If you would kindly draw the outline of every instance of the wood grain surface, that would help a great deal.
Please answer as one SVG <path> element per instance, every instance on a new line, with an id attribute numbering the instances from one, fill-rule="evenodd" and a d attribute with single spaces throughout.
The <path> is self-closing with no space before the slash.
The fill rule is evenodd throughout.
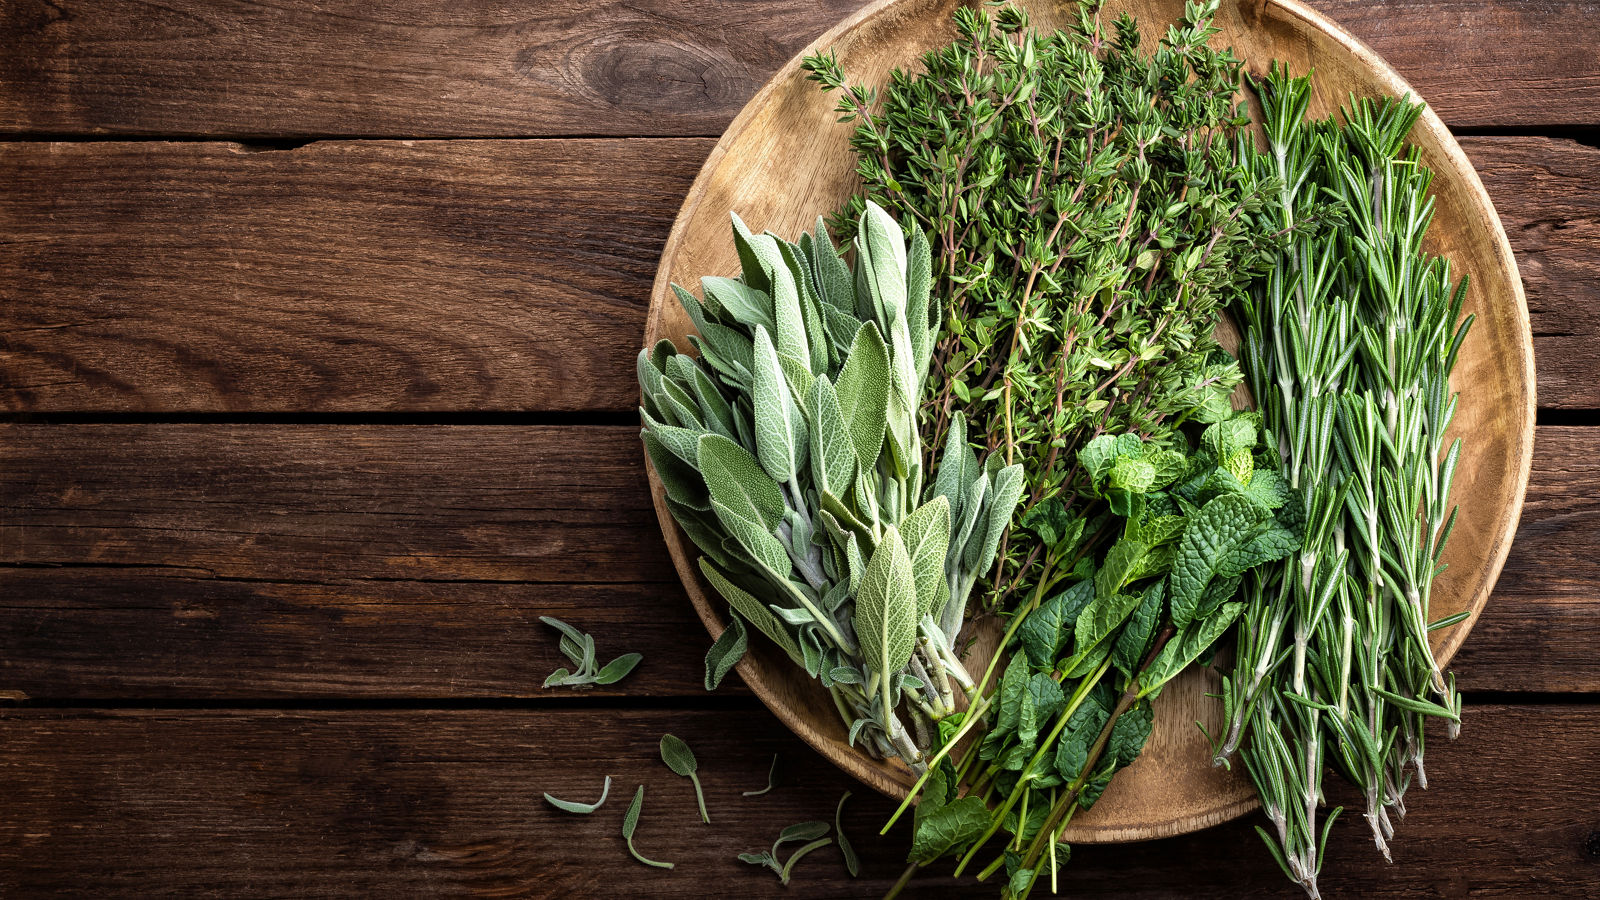
<path id="1" fill-rule="evenodd" d="M 0 7 L 0 31 L 9 37 L 0 61 L 0 132 L 214 136 L 369 136 L 716 135 L 788 57 L 867 0 L 650 0 L 516 4 L 478 0 L 443 4 L 421 0 L 345 1 L 312 5 L 244 0 L 167 0 L 158 4 L 85 0 L 14 0 Z M 1316 0 L 1310 5 L 1337 20 L 1391 62 L 1453 127 L 1591 125 L 1600 115 L 1600 6 L 1590 0 L 1397 0 Z"/>
<path id="2" fill-rule="evenodd" d="M 732 679 L 714 696 L 699 687 L 705 636 L 671 570 L 649 507 L 634 430 L 632 364 L 657 256 L 691 178 L 735 113 L 787 58 L 867 0 L 655 0 L 556 2 L 12 0 L 0 15 L 0 424 L 0 507 L 0 697 L 33 697 L 0 709 L 0 897 L 878 896 L 897 873 L 906 835 L 873 838 L 887 805 L 800 744 Z M 1542 422 L 1523 522 L 1492 602 L 1453 664 L 1469 694 L 1465 736 L 1431 750 L 1432 790 L 1414 794 L 1389 867 L 1352 826 L 1337 829 L 1323 880 L 1336 897 L 1591 897 L 1600 895 L 1600 662 L 1600 377 L 1600 6 L 1590 0 L 1311 0 L 1395 65 L 1456 131 L 1499 211 L 1521 268 L 1535 334 Z M 1083 898 L 1294 897 L 1245 821 L 1143 845 L 1077 847 L 1061 887 Z M 791 887 L 732 860 L 790 822 L 828 818 L 843 790 L 855 789 L 846 827 L 868 863 L 864 880 L 847 880 L 832 849 L 808 857 Z M 592 629 L 604 654 L 638 649 L 646 661 L 615 690 L 541 691 L 539 683 L 561 660 L 542 613 Z M 688 738 L 700 756 L 715 825 L 694 825 L 692 792 L 656 761 L 655 740 L 669 730 Z M 629 861 L 617 830 L 632 786 L 649 784 L 640 848 L 681 865 L 664 873 Z M 604 774 L 617 777 L 610 803 L 592 818 L 556 815 L 539 793 L 591 800 Z M 919 878 L 914 897 L 993 896 L 992 886 L 938 877 Z M 764 783 L 771 752 L 782 754 L 778 789 L 763 799 L 737 796 Z"/>
<path id="3" fill-rule="evenodd" d="M 554 615 L 594 631 L 603 653 L 641 651 L 647 660 L 629 681 L 597 694 L 702 697 L 702 654 L 710 642 L 692 613 L 658 536 L 634 427 L 471 427 L 161 424 L 157 425 L 0 425 L 0 685 L 45 700 L 164 698 L 434 698 L 572 696 L 538 689 L 544 675 L 564 663 L 538 614 Z M 1467 691 L 1600 692 L 1600 467 L 1600 428 L 1542 427 L 1522 523 L 1495 596 L 1453 666 Z M 723 692 L 743 690 L 730 678 Z"/>
<path id="4" fill-rule="evenodd" d="M 630 376 L 656 261 L 682 197 L 714 142 L 703 139 L 626 140 L 319 142 L 293 150 L 250 152 L 237 143 L 0 143 L 0 286 L 0 409 L 37 412 L 500 411 L 634 411 L 638 392 Z M 1600 362 L 1600 209 L 1600 149 L 1568 139 L 1480 136 L 1461 140 L 1502 218 L 1522 274 L 1532 316 L 1541 408 L 1600 408 L 1600 382 L 1587 376 Z"/>
<path id="5" fill-rule="evenodd" d="M 275 711 L 18 711 L 0 716 L 0 781 L 7 812 L 0 820 L 0 891 L 13 896 L 322 896 L 706 897 L 710 885 L 721 897 L 878 898 L 901 869 L 905 825 L 883 839 L 875 835 L 890 806 L 795 741 L 750 700 L 715 710 Z M 1461 739 L 1430 747 L 1430 790 L 1407 794 L 1409 812 L 1398 828 L 1395 865 L 1384 865 L 1359 827 L 1336 831 L 1322 881 L 1328 897 L 1593 897 L 1600 888 L 1600 863 L 1587 847 L 1600 823 L 1600 781 L 1588 776 L 1600 756 L 1600 711 L 1593 706 L 1469 707 Z M 1064 894 L 1125 898 L 1295 898 L 1299 889 L 1284 880 L 1243 821 L 1192 835 L 1132 847 L 1080 846 L 1064 872 Z M 737 862 L 737 853 L 764 849 L 781 827 L 805 820 L 832 821 L 835 804 L 846 789 L 853 791 L 843 826 L 865 862 L 861 880 L 848 879 L 836 848 L 820 849 L 797 865 L 792 884 L 780 889 L 773 874 Z M 699 760 L 711 824 L 697 820 L 691 786 L 660 763 L 657 740 L 668 731 L 687 740 Z M 636 843 L 645 856 L 677 864 L 671 872 L 648 868 L 629 859 L 619 834 L 622 812 L 639 784 L 647 788 Z M 953 882 L 937 871 L 914 882 L 911 898 L 993 896 L 993 885 Z M 613 777 L 610 800 L 589 817 L 560 813 L 542 802 L 541 793 L 588 802 L 597 798 L 605 775 Z M 740 792 L 764 787 L 772 754 L 779 753 L 778 786 L 767 796 L 744 799 Z M 1539 734 L 1537 754 L 1507 736 Z M 608 722 L 603 740 L 592 733 L 598 715 Z M 748 726 L 729 731 L 729 716 L 747 718 Z"/>

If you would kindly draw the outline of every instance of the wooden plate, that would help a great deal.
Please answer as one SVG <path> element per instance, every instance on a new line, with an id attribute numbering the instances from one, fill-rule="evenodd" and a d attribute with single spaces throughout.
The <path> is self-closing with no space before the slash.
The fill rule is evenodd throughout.
<path id="1" fill-rule="evenodd" d="M 1534 372 L 1528 312 L 1512 254 L 1497 215 L 1465 155 L 1430 109 L 1412 135 L 1434 172 L 1437 210 L 1430 246 L 1472 277 L 1466 308 L 1477 317 L 1454 374 L 1462 396 L 1454 427 L 1466 439 L 1453 490 L 1462 515 L 1444 556 L 1450 567 L 1434 588 L 1435 617 L 1468 610 L 1472 618 L 1434 635 L 1435 650 L 1446 660 L 1454 654 L 1484 606 L 1509 549 L 1527 485 L 1534 427 Z M 753 227 L 793 237 L 835 206 L 855 187 L 847 126 L 835 123 L 831 100 L 803 77 L 797 56 L 749 102 L 711 153 L 685 201 L 664 250 L 652 294 L 645 344 L 669 337 L 682 348 L 691 324 L 669 291 L 670 282 L 693 286 L 701 276 L 737 273 L 727 214 L 734 209 Z M 1099 842 L 1139 840 L 1184 833 L 1236 817 L 1256 807 L 1254 792 L 1244 777 L 1211 767 L 1206 742 L 1193 723 L 1220 719 L 1220 705 L 1204 696 L 1214 674 L 1192 670 L 1166 689 L 1156 706 L 1156 728 L 1142 757 L 1117 777 L 1090 813 L 1076 817 L 1065 835 L 1069 840 Z M 1233 46 L 1256 72 L 1277 58 L 1299 73 L 1316 69 L 1313 115 L 1329 114 L 1351 92 L 1364 96 L 1414 93 L 1376 54 L 1324 17 L 1293 0 L 1226 0 L 1217 18 L 1219 42 Z M 738 671 L 756 694 L 794 731 L 837 765 L 889 796 L 902 797 L 911 780 L 903 766 L 876 761 L 851 748 L 826 693 L 765 640 L 757 640 Z M 833 48 L 851 77 L 881 84 L 890 68 L 913 65 L 921 53 L 954 39 L 950 16 L 959 0 L 879 0 L 833 29 L 804 52 Z M 667 544 L 690 597 L 713 637 L 724 629 L 723 605 L 697 575 L 694 549 L 670 519 L 661 485 L 651 472 L 651 487 Z M 1181 0 L 1110 0 L 1108 14 L 1129 10 L 1139 18 L 1148 44 L 1181 14 Z M 1052 27 L 1073 3 L 1036 0 L 1026 3 L 1039 27 Z"/>

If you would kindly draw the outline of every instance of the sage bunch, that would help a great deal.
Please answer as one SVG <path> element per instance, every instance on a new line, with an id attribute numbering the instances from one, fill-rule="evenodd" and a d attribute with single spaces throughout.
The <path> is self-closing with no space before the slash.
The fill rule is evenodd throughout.
<path id="1" fill-rule="evenodd" d="M 923 751 L 935 740 L 938 722 L 956 711 L 955 692 L 974 689 L 955 648 L 971 586 L 990 568 L 1024 486 L 1021 466 L 981 461 L 963 439 L 947 442 L 937 480 L 926 479 L 917 415 L 936 337 L 929 246 L 917 229 L 910 239 L 882 208 L 869 203 L 855 224 L 854 266 L 846 264 L 821 224 L 792 243 L 771 234 L 754 234 L 734 215 L 733 236 L 741 262 L 740 278 L 705 277 L 700 298 L 677 286 L 673 289 L 698 331 L 690 339 L 698 359 L 663 341 L 638 356 L 644 442 L 675 519 L 703 554 L 698 563 L 707 580 L 730 605 L 730 627 L 707 657 L 707 686 L 714 685 L 744 650 L 746 623 L 767 636 L 828 690 L 854 743 L 923 771 Z"/>
<path id="2" fill-rule="evenodd" d="M 1460 697 L 1433 655 L 1427 634 L 1463 617 L 1430 623 L 1429 596 L 1456 513 L 1447 500 L 1460 442 L 1444 440 L 1457 401 L 1448 378 L 1472 319 L 1460 320 L 1467 280 L 1452 281 L 1449 264 L 1421 249 L 1431 219 L 1430 174 L 1405 140 L 1423 107 L 1402 99 L 1354 100 L 1343 111 L 1342 120 L 1307 121 L 1312 82 L 1275 68 L 1259 87 L 1269 150 L 1260 163 L 1283 187 L 1279 216 L 1297 233 L 1271 273 L 1236 305 L 1245 330 L 1242 364 L 1277 446 L 1280 468 L 1307 516 L 1303 542 L 1289 559 L 1255 579 L 1238 630 L 1238 663 L 1223 687 L 1230 725 L 1215 747 L 1219 764 L 1239 754 L 1259 792 L 1273 832 L 1258 829 L 1285 872 L 1314 898 L 1335 808 L 1318 829 L 1324 767 L 1331 764 L 1363 792 L 1368 827 L 1385 858 L 1410 780 L 1426 786 L 1423 731 L 1427 718 L 1442 719 L 1451 738 L 1459 729 Z"/>

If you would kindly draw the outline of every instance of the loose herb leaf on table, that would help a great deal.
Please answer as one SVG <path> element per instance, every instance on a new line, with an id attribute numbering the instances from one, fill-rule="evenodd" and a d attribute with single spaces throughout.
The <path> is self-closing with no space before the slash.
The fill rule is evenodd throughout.
<path id="1" fill-rule="evenodd" d="M 574 665 L 574 669 L 559 668 L 548 677 L 543 686 L 547 688 L 558 686 L 582 687 L 614 684 L 629 674 L 643 658 L 639 653 L 627 653 L 612 660 L 602 668 L 597 668 L 596 650 L 593 637 L 554 617 L 540 616 L 540 621 L 561 632 L 560 649 Z"/>
<path id="2" fill-rule="evenodd" d="M 693 784 L 702 820 L 708 825 L 711 821 L 707 812 L 703 791 L 697 772 L 697 761 L 688 745 L 681 739 L 671 734 L 665 734 L 660 741 L 660 754 L 663 761 L 674 773 L 690 779 Z"/>
<path id="3" fill-rule="evenodd" d="M 655 861 L 644 856 L 634 847 L 633 839 L 642 809 L 645 789 L 643 785 L 640 785 L 624 817 L 622 831 L 626 845 L 631 855 L 640 862 L 653 867 L 671 869 L 675 867 L 675 863 Z"/>
<path id="4" fill-rule="evenodd" d="M 564 811 L 577 814 L 591 814 L 606 802 L 611 784 L 611 777 L 605 776 L 601 797 L 592 804 L 587 804 L 563 800 L 555 797 L 548 793 L 543 794 L 544 799 L 552 805 Z"/>

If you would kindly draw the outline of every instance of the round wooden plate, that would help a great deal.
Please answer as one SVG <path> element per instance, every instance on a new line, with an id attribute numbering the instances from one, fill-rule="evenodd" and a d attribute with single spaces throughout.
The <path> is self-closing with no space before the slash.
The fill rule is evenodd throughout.
<path id="1" fill-rule="evenodd" d="M 1529 319 L 1517 269 L 1501 224 L 1470 163 L 1436 115 L 1429 109 L 1412 136 L 1433 172 L 1437 209 L 1430 246 L 1472 277 L 1466 308 L 1477 317 L 1454 374 L 1461 399 L 1454 426 L 1465 440 L 1453 491 L 1462 513 L 1445 555 L 1449 567 L 1435 587 L 1432 613 L 1437 617 L 1470 610 L 1470 619 L 1434 635 L 1435 651 L 1447 661 L 1460 646 L 1488 598 L 1512 541 L 1528 479 L 1534 427 L 1534 374 Z M 671 282 L 694 286 L 702 275 L 732 275 L 739 269 L 729 230 L 729 211 L 736 211 L 754 228 L 793 237 L 855 189 L 854 158 L 846 144 L 850 126 L 835 123 L 832 100 L 804 78 L 797 56 L 751 100 L 712 151 L 678 215 L 655 280 L 645 337 L 646 346 L 667 337 L 683 348 L 691 324 L 668 289 Z M 1210 766 L 1208 746 L 1194 723 L 1216 724 L 1221 708 L 1206 696 L 1215 673 L 1192 670 L 1168 687 L 1156 705 L 1156 728 L 1142 757 L 1118 776 L 1090 812 L 1075 818 L 1065 837 L 1074 841 L 1130 841 L 1180 834 L 1236 817 L 1256 807 L 1253 789 L 1242 776 Z M 1218 42 L 1233 46 L 1257 73 L 1276 58 L 1298 73 L 1316 70 L 1313 115 L 1327 115 L 1347 97 L 1414 93 L 1376 54 L 1327 19 L 1293 0 L 1225 0 L 1217 18 Z M 748 685 L 791 729 L 839 766 L 889 796 L 903 797 L 911 779 L 904 766 L 874 760 L 847 745 L 845 732 L 824 691 L 767 642 L 758 638 L 738 670 Z M 922 52 L 952 41 L 951 15 L 959 0 L 879 0 L 834 28 L 804 52 L 832 48 L 851 77 L 880 85 L 891 68 L 913 65 Z M 722 633 L 724 604 L 703 584 L 694 565 L 695 551 L 671 519 L 660 483 L 651 471 L 651 487 L 667 544 L 691 600 L 713 636 Z M 1107 14 L 1130 11 L 1139 18 L 1148 45 L 1182 12 L 1182 0 L 1110 0 Z M 1038 28 L 1053 27 L 1073 3 L 1032 0 L 1026 3 Z M 982 645 L 974 650 L 979 668 L 988 659 Z"/>

